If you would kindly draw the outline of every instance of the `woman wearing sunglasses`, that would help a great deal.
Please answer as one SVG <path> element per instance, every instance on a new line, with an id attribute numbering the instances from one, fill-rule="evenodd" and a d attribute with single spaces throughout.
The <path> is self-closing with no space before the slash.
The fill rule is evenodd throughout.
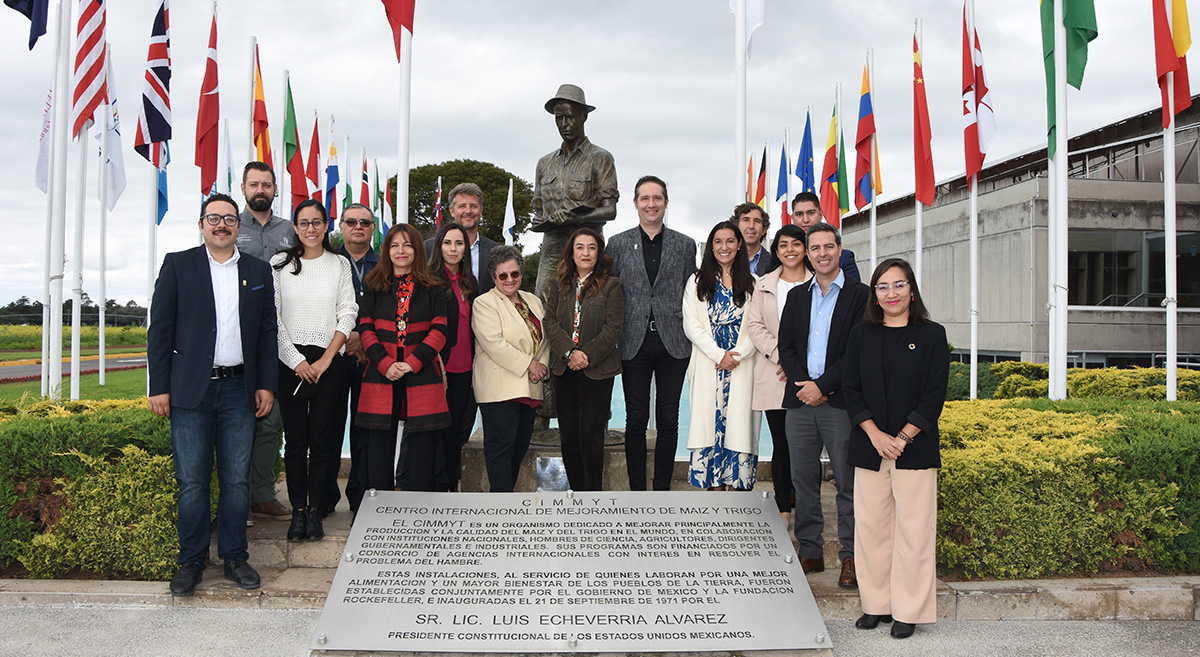
<path id="1" fill-rule="evenodd" d="M 476 340 L 473 385 L 483 422 L 485 460 L 491 492 L 510 492 L 514 490 L 521 462 L 528 448 L 532 434 L 535 408 L 541 404 L 543 383 L 548 375 L 549 353 L 543 334 L 543 306 L 535 295 L 520 290 L 523 259 L 515 248 L 506 245 L 493 248 L 488 255 L 487 271 L 495 286 L 474 301 L 471 321 Z"/>

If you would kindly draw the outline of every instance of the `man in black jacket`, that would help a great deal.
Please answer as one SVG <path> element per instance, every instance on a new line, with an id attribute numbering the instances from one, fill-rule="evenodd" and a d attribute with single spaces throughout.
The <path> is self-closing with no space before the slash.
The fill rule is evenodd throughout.
<path id="1" fill-rule="evenodd" d="M 859 281 L 849 280 L 839 266 L 842 250 L 840 233 L 827 223 L 817 223 L 808 230 L 807 252 L 816 274 L 810 283 L 795 288 L 789 293 L 780 324 L 779 345 L 780 362 L 788 378 L 783 403 L 787 410 L 786 427 L 794 489 L 796 496 L 795 530 L 804 573 L 824 571 L 822 530 L 824 525 L 820 497 L 820 455 L 822 447 L 826 449 L 833 469 L 837 491 L 839 558 L 842 568 L 838 583 L 847 589 L 858 586 L 854 566 L 853 470 L 847 461 L 850 424 L 841 390 L 842 362 L 850 329 L 861 321 L 869 296 L 868 287 Z"/>

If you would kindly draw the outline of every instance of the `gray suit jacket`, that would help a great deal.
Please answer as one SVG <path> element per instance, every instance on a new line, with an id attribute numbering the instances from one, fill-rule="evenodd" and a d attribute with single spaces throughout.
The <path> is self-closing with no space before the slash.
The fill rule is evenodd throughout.
<path id="1" fill-rule="evenodd" d="M 614 259 L 612 274 L 621 279 L 624 297 L 624 325 L 619 344 L 619 355 L 622 360 L 631 360 L 637 355 L 647 331 L 650 317 L 653 312 L 660 338 L 668 351 L 674 358 L 688 358 L 691 353 L 691 344 L 684 333 L 682 323 L 682 300 L 686 281 L 696 270 L 696 246 L 692 238 L 664 226 L 662 258 L 654 284 L 650 285 L 642 250 L 642 229 L 638 226 L 612 236 L 605 249 Z"/>
<path id="2" fill-rule="evenodd" d="M 494 287 L 494 284 L 487 274 L 487 261 L 490 250 L 499 245 L 482 234 L 478 234 L 479 250 L 479 257 L 478 270 L 480 273 L 478 280 L 479 288 L 478 295 L 482 295 Z M 425 239 L 424 243 L 427 259 L 433 247 L 433 237 Z"/>

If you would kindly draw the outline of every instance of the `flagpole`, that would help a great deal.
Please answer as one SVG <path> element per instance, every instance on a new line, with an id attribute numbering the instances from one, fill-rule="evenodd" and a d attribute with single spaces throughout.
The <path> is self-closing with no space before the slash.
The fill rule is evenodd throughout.
<path id="1" fill-rule="evenodd" d="M 1177 263 L 1176 150 L 1175 146 L 1176 128 L 1174 79 L 1175 71 L 1167 71 L 1166 76 L 1166 91 L 1164 95 L 1167 105 L 1164 110 L 1168 112 L 1169 120 L 1163 137 L 1164 191 L 1164 234 L 1165 292 L 1162 304 L 1166 314 L 1166 401 L 1177 401 L 1178 335 L 1178 274 Z M 1173 11 L 1167 11 L 1167 22 L 1169 30 L 1174 34 Z M 1174 37 L 1171 44 L 1174 48 Z"/>
<path id="2" fill-rule="evenodd" d="M 746 161 L 746 133 L 747 117 L 746 102 L 747 94 L 746 90 L 747 84 L 746 0 L 735 0 L 734 25 L 735 60 L 734 64 L 735 76 L 735 166 L 736 171 L 735 199 L 740 193 L 740 163 Z"/>
<path id="3" fill-rule="evenodd" d="M 80 130 L 77 136 L 79 147 L 79 160 L 77 164 L 77 183 L 76 210 L 74 224 L 74 242 L 72 256 L 72 301 L 71 352 L 71 373 L 70 400 L 79 400 L 80 343 L 82 314 L 82 273 L 84 221 L 86 202 L 86 175 L 88 155 L 87 138 L 91 128 L 86 124 Z"/>
<path id="4" fill-rule="evenodd" d="M 69 74 L 71 11 L 66 3 L 60 2 L 59 8 L 60 30 L 59 49 L 57 55 L 57 79 L 55 85 L 56 95 L 52 128 L 55 132 L 54 142 L 52 187 L 54 191 L 50 267 L 50 329 L 48 349 L 49 371 L 48 395 L 55 400 L 62 400 L 62 318 L 65 245 L 66 184 L 68 157 L 70 99 L 72 95 Z"/>
<path id="5" fill-rule="evenodd" d="M 876 201 L 878 193 L 875 177 L 876 163 L 876 133 L 872 132 L 870 142 L 870 154 L 868 176 L 871 183 L 872 195 L 869 214 L 870 232 L 871 269 L 873 273 L 877 263 L 877 206 Z M 875 100 L 874 95 L 875 91 L 873 57 L 873 49 L 867 48 L 868 84 L 872 98 L 872 111 L 874 110 Z"/>
<path id="6" fill-rule="evenodd" d="M 838 167 L 834 174 L 839 173 L 842 165 L 841 158 L 844 148 L 842 135 L 841 84 L 836 82 L 835 87 L 835 156 L 838 160 Z M 834 212 L 839 232 L 841 231 L 841 211 L 840 198 L 847 181 L 842 180 L 839 174 L 838 179 L 837 204 Z M 830 219 L 826 217 L 827 223 Z"/>
<path id="7" fill-rule="evenodd" d="M 400 89 L 400 111 L 398 137 L 398 163 L 396 205 L 393 223 L 408 223 L 409 213 L 410 129 L 411 109 L 412 31 L 400 27 L 401 39 L 400 68 L 401 72 Z"/>
<path id="8" fill-rule="evenodd" d="M 1050 380 L 1049 397 L 1056 400 L 1066 399 L 1067 393 L 1068 310 L 1067 303 L 1068 268 L 1068 163 L 1069 159 L 1068 142 L 1066 75 L 1066 35 L 1063 0 L 1054 0 L 1055 61 L 1056 151 L 1054 164 L 1055 186 L 1054 210 L 1052 226 L 1055 233 L 1054 315 L 1056 320 L 1051 327 L 1055 334 L 1055 351 L 1051 355 L 1051 374 L 1058 374 Z"/>
<path id="9" fill-rule="evenodd" d="M 52 88 L 50 96 L 50 111 L 49 148 L 45 234 L 43 277 L 42 316 L 42 353 L 40 367 L 40 396 L 47 397 L 51 390 L 49 383 L 51 344 L 50 336 L 51 328 L 51 309 L 52 247 L 54 240 L 55 196 L 60 193 L 56 171 L 57 144 L 60 137 L 58 131 L 57 107 L 60 103 L 63 90 L 59 77 L 63 68 L 61 61 L 68 33 L 64 27 L 69 22 L 62 19 L 64 13 L 63 2 L 59 0 L 57 6 L 58 18 L 55 46 L 55 60 L 52 78 Z"/>
<path id="10" fill-rule="evenodd" d="M 978 399 L 978 351 L 979 281 L 978 188 L 978 174 L 973 174 L 969 181 L 969 258 L 970 280 L 970 399 Z M 975 31 L 973 0 L 967 0 L 967 28 L 968 50 L 970 54 L 972 71 L 976 68 L 974 59 L 975 49 L 974 43 Z"/>
<path id="11" fill-rule="evenodd" d="M 250 111 L 249 132 L 249 154 L 248 161 L 258 161 L 254 135 L 255 127 L 254 115 L 256 100 L 256 69 L 257 37 L 252 35 L 250 49 L 249 104 Z"/>
<path id="12" fill-rule="evenodd" d="M 108 123 L 111 119 L 113 109 L 108 100 L 110 94 L 105 97 L 105 124 L 101 134 L 101 150 L 99 180 L 100 204 L 99 268 L 98 291 L 99 296 L 98 337 L 98 382 L 101 387 L 106 385 L 105 359 L 106 353 L 106 227 L 109 197 L 108 190 L 109 131 Z M 111 46 L 106 44 L 106 76 L 110 68 L 107 63 L 111 61 Z"/>
<path id="13" fill-rule="evenodd" d="M 159 201 L 158 188 L 158 168 L 149 162 L 151 169 L 151 184 L 149 188 L 150 197 L 149 210 L 148 241 L 148 254 L 146 320 L 146 325 L 149 329 L 151 316 L 153 293 L 156 279 L 157 249 L 156 233 Z M 147 369 L 147 392 L 149 389 L 149 375 Z"/>
<path id="14" fill-rule="evenodd" d="M 914 260 L 913 264 L 916 281 L 919 289 L 921 284 L 923 265 L 923 205 L 914 193 L 915 209 L 915 224 L 914 228 L 915 242 Z M 917 44 L 917 51 L 922 52 L 922 21 L 918 17 L 914 22 L 915 36 Z M 914 133 L 916 128 L 914 123 Z"/>

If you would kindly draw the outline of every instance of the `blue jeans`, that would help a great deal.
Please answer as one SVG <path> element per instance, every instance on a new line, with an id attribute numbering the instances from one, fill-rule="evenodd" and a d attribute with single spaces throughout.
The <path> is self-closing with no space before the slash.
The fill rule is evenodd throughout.
<path id="1" fill-rule="evenodd" d="M 255 429 L 254 409 L 247 391 L 244 375 L 236 375 L 228 378 L 211 380 L 202 402 L 191 410 L 172 406 L 170 419 L 176 479 L 179 488 L 177 529 L 180 546 L 178 564 L 205 563 L 210 543 L 210 484 L 215 450 L 219 491 L 217 521 L 218 555 L 222 560 L 248 557 L 245 519 L 249 508 L 248 474 Z"/>

